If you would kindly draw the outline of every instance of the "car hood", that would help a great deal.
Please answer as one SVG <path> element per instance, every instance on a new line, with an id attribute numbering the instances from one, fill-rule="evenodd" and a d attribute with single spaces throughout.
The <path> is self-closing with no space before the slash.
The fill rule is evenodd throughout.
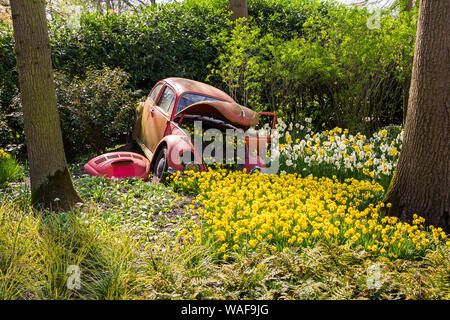
<path id="1" fill-rule="evenodd" d="M 226 122 L 232 124 L 237 127 L 245 129 L 249 127 L 254 126 L 258 123 L 259 117 L 258 113 L 248 108 L 235 103 L 220 101 L 202 101 L 191 105 L 178 113 L 177 117 L 183 115 L 197 115 L 215 118 Z"/>

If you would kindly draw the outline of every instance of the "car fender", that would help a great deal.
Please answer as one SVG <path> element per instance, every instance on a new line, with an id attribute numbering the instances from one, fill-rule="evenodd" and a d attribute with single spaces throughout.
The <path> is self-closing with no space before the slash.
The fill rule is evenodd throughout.
<path id="1" fill-rule="evenodd" d="M 265 163 L 259 155 L 255 155 L 251 153 L 250 152 L 247 156 L 247 160 L 245 165 L 244 168 L 245 168 L 247 172 L 251 172 L 254 168 L 262 169 L 266 167 Z"/>
<path id="2" fill-rule="evenodd" d="M 194 147 L 190 141 L 190 138 L 185 136 L 179 135 L 166 135 L 160 142 L 157 147 L 152 160 L 152 169 L 154 160 L 162 147 L 166 146 L 168 151 L 168 166 L 173 169 L 182 171 L 185 170 L 181 160 L 183 152 L 189 151 L 198 157 L 194 150 Z M 202 165 L 202 169 L 204 169 L 203 164 Z"/>

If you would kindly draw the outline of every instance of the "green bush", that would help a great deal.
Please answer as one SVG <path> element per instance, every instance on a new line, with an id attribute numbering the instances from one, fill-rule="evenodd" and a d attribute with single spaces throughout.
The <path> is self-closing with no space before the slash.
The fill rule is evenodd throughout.
<path id="1" fill-rule="evenodd" d="M 57 104 L 60 115 L 63 138 L 66 153 L 69 159 L 78 154 L 85 154 L 91 152 L 103 152 L 107 147 L 124 142 L 132 127 L 135 104 L 142 94 L 141 90 L 134 92 L 127 88 L 129 75 L 119 68 L 113 69 L 106 67 L 102 70 L 95 70 L 91 68 L 87 70 L 85 79 L 75 78 L 71 79 L 62 73 L 56 74 L 55 80 L 57 96 Z"/>
<path id="2" fill-rule="evenodd" d="M 104 64 L 112 68 L 120 67 L 130 74 L 130 85 L 135 88 L 150 89 L 156 81 L 169 76 L 180 76 L 199 80 L 203 80 L 207 74 L 205 66 L 215 58 L 216 52 L 214 47 L 210 44 L 211 36 L 218 32 L 227 24 L 228 15 L 224 1 L 191 1 L 180 3 L 167 4 L 160 6 L 153 6 L 141 11 L 118 14 L 105 14 L 87 13 L 82 16 L 79 28 L 72 28 L 63 20 L 54 21 L 51 25 L 50 34 L 54 65 L 56 69 L 72 76 L 82 74 L 90 65 L 98 69 Z"/>
<path id="3" fill-rule="evenodd" d="M 409 77 L 411 73 L 417 15 L 417 11 L 403 12 L 396 16 L 388 11 L 381 14 L 380 29 L 369 29 L 366 24 L 371 14 L 364 9 L 349 8 L 329 2 L 325 12 L 322 2 L 312 1 L 304 10 L 311 13 L 302 25 L 302 32 L 287 40 L 276 33 L 267 33 L 255 23 L 252 17 L 246 26 L 240 26 L 230 31 L 225 30 L 214 39 L 219 49 L 218 57 L 211 69 L 210 78 L 221 79 L 232 96 L 240 102 L 254 109 L 274 111 L 295 122 L 305 117 L 311 117 L 316 128 L 320 128 L 324 122 L 331 126 L 337 126 L 349 128 L 354 132 L 368 133 L 392 123 L 401 123 L 404 104 L 407 99 L 409 88 Z"/>
<path id="4" fill-rule="evenodd" d="M 18 81 L 17 74 L 15 70 L 16 64 L 14 50 L 14 40 L 12 30 L 12 28 L 0 21 L 0 115 L 3 113 L 7 114 L 11 111 L 8 108 L 10 103 L 15 94 L 15 88 L 17 87 Z"/>
<path id="5" fill-rule="evenodd" d="M 23 114 L 20 108 L 21 108 L 19 96 L 17 91 L 15 90 L 16 96 L 12 98 L 12 102 L 8 107 L 8 114 L 4 111 L 0 110 L 0 148 L 4 148 L 7 152 L 13 152 L 17 157 L 22 158 L 26 151 L 24 143 L 25 138 L 24 133 Z"/>
<path id="6" fill-rule="evenodd" d="M 276 37 L 286 41 L 304 35 L 303 24 L 309 16 L 316 13 L 325 14 L 328 10 L 329 4 L 325 1 L 320 2 L 308 0 L 248 0 L 248 14 L 251 19 L 251 25 L 260 28 L 262 35 L 271 33 Z"/>

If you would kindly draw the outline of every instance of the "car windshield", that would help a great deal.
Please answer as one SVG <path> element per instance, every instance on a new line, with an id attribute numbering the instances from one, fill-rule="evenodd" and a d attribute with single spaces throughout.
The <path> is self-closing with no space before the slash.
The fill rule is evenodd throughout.
<path id="1" fill-rule="evenodd" d="M 178 102 L 176 113 L 177 111 L 177 113 L 183 110 L 189 106 L 195 103 L 203 101 L 222 101 L 222 100 L 199 94 L 195 93 L 184 93 L 180 98 Z"/>

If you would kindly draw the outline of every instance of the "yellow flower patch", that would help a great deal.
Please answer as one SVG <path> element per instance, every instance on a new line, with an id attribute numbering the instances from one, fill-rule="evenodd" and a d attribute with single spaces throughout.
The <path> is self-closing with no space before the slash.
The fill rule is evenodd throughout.
<path id="1" fill-rule="evenodd" d="M 2 149 L 0 149 L 0 160 L 3 159 L 8 159 L 10 158 L 10 154 L 8 153 Z"/>
<path id="2" fill-rule="evenodd" d="M 440 228 L 426 229 L 423 225 L 424 219 L 416 215 L 412 224 L 401 222 L 395 217 L 384 216 L 381 211 L 382 203 L 377 201 L 383 196 L 383 188 L 375 182 L 348 179 L 342 184 L 337 179 L 309 177 L 302 177 L 297 174 L 276 175 L 250 174 L 236 171 L 230 172 L 220 170 L 198 173 L 190 172 L 181 178 L 184 184 L 199 194 L 195 200 L 200 206 L 197 212 L 203 223 L 194 225 L 186 231 L 188 236 L 198 242 L 212 241 L 218 244 L 218 251 L 225 252 L 251 250 L 260 252 L 263 248 L 272 251 L 281 251 L 288 247 L 300 247 L 311 246 L 320 241 L 352 247 L 362 247 L 368 252 L 389 257 L 414 257 L 422 254 L 429 248 L 445 241 L 446 237 Z"/>

